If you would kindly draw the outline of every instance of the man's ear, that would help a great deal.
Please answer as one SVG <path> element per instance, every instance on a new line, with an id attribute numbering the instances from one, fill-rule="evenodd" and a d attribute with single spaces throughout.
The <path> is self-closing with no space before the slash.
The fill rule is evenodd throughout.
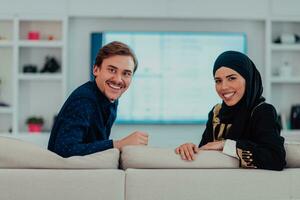
<path id="1" fill-rule="evenodd" d="M 100 69 L 97 65 L 94 65 L 93 68 L 93 74 L 95 77 Z"/>

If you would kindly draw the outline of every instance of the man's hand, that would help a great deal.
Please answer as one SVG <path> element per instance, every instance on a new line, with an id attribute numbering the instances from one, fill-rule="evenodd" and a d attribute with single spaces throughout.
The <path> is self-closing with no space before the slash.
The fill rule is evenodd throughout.
<path id="1" fill-rule="evenodd" d="M 175 149 L 176 154 L 180 154 L 180 155 L 183 160 L 187 160 L 192 161 L 190 160 L 195 160 L 195 155 L 193 154 L 197 154 L 199 150 L 197 146 L 195 144 L 191 143 L 186 143 L 182 145 L 181 145 Z"/>
<path id="2" fill-rule="evenodd" d="M 215 150 L 222 151 L 224 147 L 225 141 L 217 141 L 215 142 L 210 142 L 204 145 L 199 148 L 201 150 Z"/>
<path id="3" fill-rule="evenodd" d="M 121 150 L 122 147 L 129 145 L 147 145 L 148 143 L 148 134 L 144 132 L 138 131 L 137 131 L 133 133 L 120 140 L 114 141 L 114 148 L 117 148 Z"/>

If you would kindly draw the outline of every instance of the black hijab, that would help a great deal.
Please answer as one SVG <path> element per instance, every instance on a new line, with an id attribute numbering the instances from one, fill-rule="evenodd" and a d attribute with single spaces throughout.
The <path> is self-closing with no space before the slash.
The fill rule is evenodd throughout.
<path id="1" fill-rule="evenodd" d="M 244 95 L 240 101 L 235 105 L 231 106 L 227 106 L 223 100 L 222 105 L 219 114 L 220 123 L 227 124 L 233 124 L 224 137 L 226 139 L 236 139 L 243 138 L 248 131 L 246 130 L 249 124 L 249 120 L 251 116 L 251 113 L 254 107 L 265 100 L 262 96 L 263 89 L 262 82 L 260 74 L 255 65 L 248 56 L 242 53 L 235 51 L 226 51 L 218 56 L 214 64 L 213 76 L 220 67 L 226 67 L 231 69 L 237 72 L 245 79 L 246 83 L 246 87 Z"/>

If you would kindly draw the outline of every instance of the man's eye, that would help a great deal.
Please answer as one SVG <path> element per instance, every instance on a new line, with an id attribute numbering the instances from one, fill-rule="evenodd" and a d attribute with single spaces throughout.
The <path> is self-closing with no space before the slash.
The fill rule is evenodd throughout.
<path id="1" fill-rule="evenodd" d="M 112 68 L 108 68 L 108 71 L 112 73 L 115 73 L 116 71 L 116 70 Z"/>
<path id="2" fill-rule="evenodd" d="M 132 73 L 128 72 L 124 72 L 124 76 L 129 77 L 133 76 L 132 75 Z"/>

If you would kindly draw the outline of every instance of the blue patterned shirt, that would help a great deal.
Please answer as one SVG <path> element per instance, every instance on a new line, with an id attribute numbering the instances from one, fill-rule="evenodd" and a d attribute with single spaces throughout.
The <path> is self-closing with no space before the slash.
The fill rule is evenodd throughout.
<path id="1" fill-rule="evenodd" d="M 63 157 L 68 157 L 78 155 L 82 156 L 105 150 L 113 147 L 113 141 L 109 139 L 111 128 L 116 118 L 116 114 L 118 102 L 116 100 L 114 103 L 110 102 L 107 98 L 98 88 L 95 81 L 89 81 L 76 89 L 68 98 L 61 109 L 56 119 L 52 129 L 48 145 L 48 149 Z"/>

